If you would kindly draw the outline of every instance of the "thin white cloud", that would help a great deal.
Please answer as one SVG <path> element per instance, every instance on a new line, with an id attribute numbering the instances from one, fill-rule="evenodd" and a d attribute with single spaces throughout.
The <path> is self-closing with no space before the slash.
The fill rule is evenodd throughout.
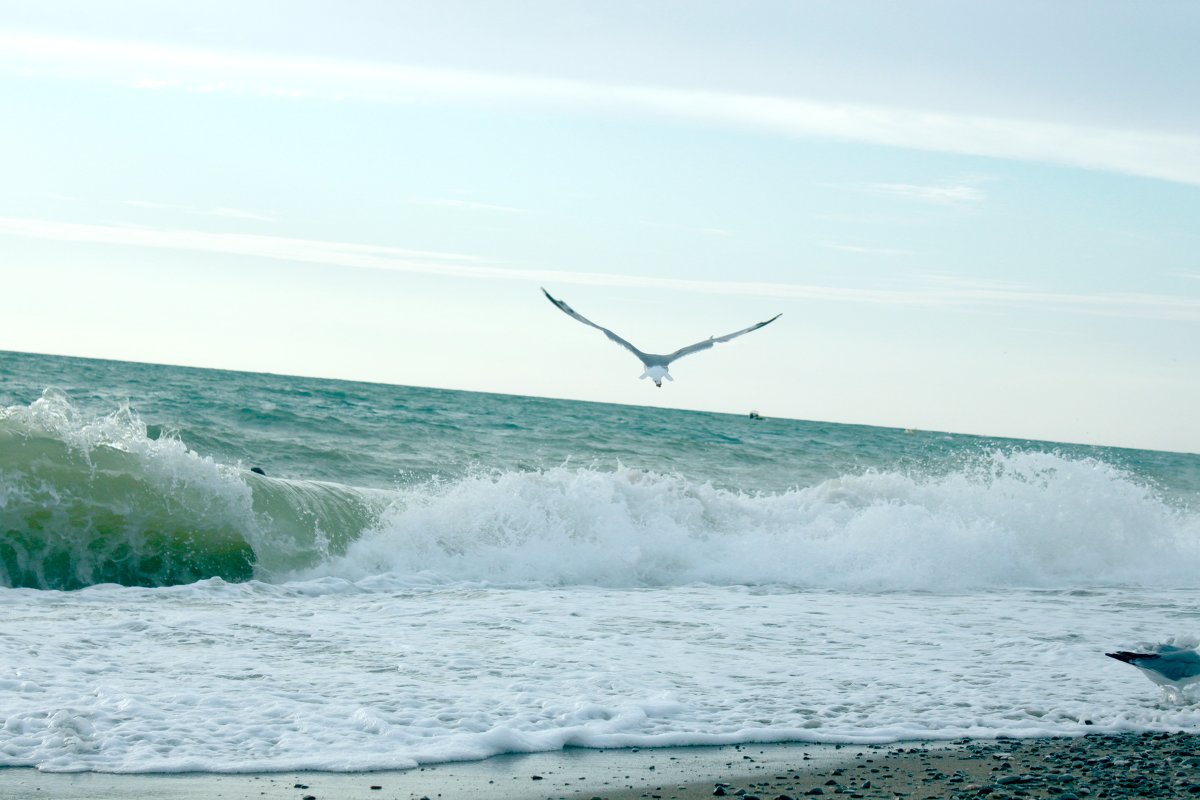
<path id="1" fill-rule="evenodd" d="M 471 201 L 454 198 L 419 198 L 408 201 L 412 204 L 430 206 L 468 209 L 473 210 L 480 210 L 522 214 L 531 212 L 527 209 L 503 205 Z"/>
<path id="2" fill-rule="evenodd" d="M 735 233 L 729 229 L 714 227 L 682 225 L 666 223 L 646 222 L 642 224 L 652 228 L 685 232 L 707 236 L 714 236 L 727 237 L 731 236 Z"/>
<path id="3" fill-rule="evenodd" d="M 962 289 L 1025 292 L 1036 291 L 1035 287 L 1027 283 L 1003 279 L 993 279 L 970 277 L 937 272 L 920 272 L 913 275 L 914 279 L 928 285 L 934 285 Z"/>
<path id="4" fill-rule="evenodd" d="M 212 209 L 205 209 L 187 205 L 162 203 L 161 202 L 136 200 L 125 200 L 124 204 L 129 206 L 161 210 L 178 211 L 191 214 L 258 221 L 275 221 L 272 217 L 246 210 L 220 207 Z"/>
<path id="5" fill-rule="evenodd" d="M 0 70 L 13 75 L 63 77 L 111 82 L 144 89 L 242 93 L 296 98 L 555 109 L 590 113 L 656 116 L 786 136 L 827 138 L 923 150 L 1059 164 L 1200 185 L 1200 136 L 1054 122 L 1000 118 L 786 97 L 596 83 L 571 80 L 248 53 L 240 53 L 158 45 L 0 32 Z"/>
<path id="6" fill-rule="evenodd" d="M 985 199 L 985 194 L 977 186 L 965 184 L 938 184 L 930 185 L 880 182 L 876 183 L 862 183 L 834 184 L 820 184 L 828 187 L 846 189 L 883 197 L 889 197 L 920 202 L 950 205 L 968 205 L 980 203 Z"/>
<path id="7" fill-rule="evenodd" d="M 1138 293 L 1049 293 L 983 284 L 929 285 L 905 289 L 881 289 L 741 281 L 716 281 L 518 268 L 470 255 L 384 246 L 246 234 L 212 233 L 188 230 L 82 224 L 24 218 L 0 218 L 0 235 L 14 235 L 47 240 L 172 249 L 275 260 L 491 280 L 517 280 L 537 283 L 634 287 L 721 294 L 876 304 L 909 307 L 1020 307 L 1114 316 L 1200 321 L 1200 297 Z"/>
<path id="8" fill-rule="evenodd" d="M 138 200 L 125 200 L 123 204 L 131 206 L 154 209 L 175 210 L 183 210 L 186 208 L 181 206 L 156 202 L 152 201 Z"/>
<path id="9" fill-rule="evenodd" d="M 202 211 L 199 213 L 206 213 L 213 216 L 260 221 L 274 221 L 274 218 L 255 212 L 239 209 L 219 207 L 206 212 Z"/>
<path id="10" fill-rule="evenodd" d="M 140 89 L 155 89 L 174 88 L 180 85 L 179 81 L 163 79 L 143 78 L 139 78 L 128 84 L 133 88 Z"/>
<path id="11" fill-rule="evenodd" d="M 1080 336 L 1079 331 L 1053 328 L 1019 327 L 1010 328 L 1015 333 L 1033 334 L 1040 337 L 1069 337 L 1074 338 Z"/>
<path id="12" fill-rule="evenodd" d="M 929 224 L 934 217 L 922 211 L 903 215 L 893 214 L 868 214 L 820 213 L 812 215 L 814 219 L 826 222 L 845 223 L 856 225 L 865 225 L 902 226 L 906 227 Z"/>
<path id="13" fill-rule="evenodd" d="M 888 256 L 911 255 L 913 251 L 901 249 L 875 247 L 855 245 L 827 241 L 822 243 L 823 246 L 830 249 L 858 254 L 876 256 Z"/>

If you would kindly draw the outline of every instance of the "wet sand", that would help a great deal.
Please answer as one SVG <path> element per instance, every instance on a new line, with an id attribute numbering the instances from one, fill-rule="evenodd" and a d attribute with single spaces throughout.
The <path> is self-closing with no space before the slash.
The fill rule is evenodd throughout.
<path id="1" fill-rule="evenodd" d="M 88 800 L 258 798 L 265 800 L 434 800 L 456 798 L 497 798 L 501 800 L 696 800 L 721 796 L 748 800 L 773 800 L 831 795 L 874 799 L 983 798 L 987 800 L 1149 797 L 1200 797 L 1200 735 L 1183 733 L 1092 735 L 1080 738 L 967 740 L 951 743 L 885 745 L 758 745 L 601 751 L 579 750 L 516 756 L 390 772 L 352 773 L 311 772 L 243 775 L 191 774 L 168 775 L 56 774 L 21 768 L 0 770 L 0 796 L 8 800 L 47 798 L 54 800 Z"/>

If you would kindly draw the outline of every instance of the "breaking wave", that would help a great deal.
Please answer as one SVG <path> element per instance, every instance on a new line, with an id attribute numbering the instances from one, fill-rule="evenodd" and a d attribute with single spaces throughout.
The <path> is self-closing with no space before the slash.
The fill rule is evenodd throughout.
<path id="1" fill-rule="evenodd" d="M 981 453 L 949 472 L 864 472 L 768 495 L 738 492 L 675 476 L 629 469 L 604 470 L 567 466 L 535 471 L 497 471 L 382 490 L 261 476 L 198 454 L 172 435 L 153 436 L 127 407 L 105 417 L 84 418 L 59 391 L 49 390 L 33 404 L 0 410 L 0 583 L 17 588 L 72 589 L 99 583 L 158 586 L 205 579 L 286 581 L 326 578 L 406 584 L 455 582 L 646 587 L 694 584 L 771 585 L 868 591 L 1133 585 L 1189 587 L 1200 585 L 1200 516 L 1164 498 L 1136 476 L 1100 460 L 1026 451 Z"/>
<path id="2" fill-rule="evenodd" d="M 356 580 L 382 574 L 429 580 L 630 587 L 690 584 L 771 585 L 870 591 L 907 590 L 944 591 L 1013 586 L 1053 587 L 1109 585 L 1200 586 L 1200 521 L 1117 468 L 1093 459 L 1071 460 L 1050 453 L 988 453 L 959 471 L 933 478 L 874 471 L 767 496 L 732 492 L 670 476 L 627 470 L 612 472 L 562 468 L 540 472 L 481 475 L 441 486 L 425 485 L 401 493 L 369 533 L 313 572 Z"/>
<path id="3" fill-rule="evenodd" d="M 368 491 L 319 482 L 272 479 L 198 455 L 174 436 L 151 436 L 145 424 L 127 407 L 103 418 L 84 418 L 60 391 L 50 390 L 29 406 L 0 410 L 0 585 L 45 589 L 74 589 L 105 582 L 144 587 L 180 584 L 216 576 L 233 582 L 264 577 L 316 561 L 343 546 L 374 520 L 383 504 Z"/>

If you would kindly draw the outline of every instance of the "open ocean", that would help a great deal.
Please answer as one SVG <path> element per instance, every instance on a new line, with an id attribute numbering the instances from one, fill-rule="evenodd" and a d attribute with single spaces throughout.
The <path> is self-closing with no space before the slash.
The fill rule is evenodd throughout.
<path id="1" fill-rule="evenodd" d="M 1167 704 L 1157 687 L 1104 651 L 1200 635 L 1200 455 L 1100 448 L 877 428 L 0 352 L 0 766 L 124 772 L 381 769 L 556 749 L 799 741 L 857 743 L 1004 735 L 1023 737 L 1137 730 L 1200 730 L 1200 704 Z"/>

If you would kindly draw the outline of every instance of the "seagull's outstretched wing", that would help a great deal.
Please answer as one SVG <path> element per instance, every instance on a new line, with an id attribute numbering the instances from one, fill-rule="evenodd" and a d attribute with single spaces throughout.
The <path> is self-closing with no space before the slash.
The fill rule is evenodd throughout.
<path id="1" fill-rule="evenodd" d="M 644 362 L 648 359 L 645 354 L 629 342 L 608 329 L 594 323 L 581 315 L 564 302 L 553 297 L 543 287 L 542 290 L 551 303 L 571 317 L 584 324 L 597 329 L 604 333 L 609 339 L 627 349 Z"/>
<path id="2" fill-rule="evenodd" d="M 668 355 L 667 360 L 672 361 L 690 354 L 711 348 L 714 344 L 728 341 L 745 334 L 759 329 L 769 324 L 779 318 L 782 314 L 777 314 L 775 317 L 730 334 L 718 337 L 712 337 L 708 339 L 679 349 Z"/>

